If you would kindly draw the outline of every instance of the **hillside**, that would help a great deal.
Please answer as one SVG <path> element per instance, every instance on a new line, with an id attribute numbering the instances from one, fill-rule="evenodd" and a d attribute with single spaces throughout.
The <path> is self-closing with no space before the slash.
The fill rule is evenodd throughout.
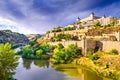
<path id="1" fill-rule="evenodd" d="M 42 36 L 39 34 L 29 34 L 27 35 L 26 35 L 30 41 L 36 40 Z"/>
<path id="2" fill-rule="evenodd" d="M 9 30 L 0 30 L 0 43 L 3 43 L 8 42 L 12 43 L 13 46 L 18 45 L 24 45 L 28 44 L 29 41 L 27 37 L 23 34 L 17 33 L 18 32 L 13 32 Z"/>

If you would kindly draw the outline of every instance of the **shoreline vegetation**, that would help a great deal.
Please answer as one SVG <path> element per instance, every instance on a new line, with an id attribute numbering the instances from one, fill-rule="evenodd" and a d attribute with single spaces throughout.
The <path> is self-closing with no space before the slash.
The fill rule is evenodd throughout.
<path id="1" fill-rule="evenodd" d="M 15 75 L 14 68 L 15 70 L 18 64 L 19 64 L 18 61 L 19 58 L 15 56 L 15 50 L 13 50 L 11 44 L 10 43 L 6 43 L 4 44 L 0 44 L 0 79 L 3 80 L 17 80 L 13 78 L 14 73 Z"/>
<path id="2" fill-rule="evenodd" d="M 75 64 L 79 64 L 79 65 L 89 69 L 95 72 L 100 76 L 113 79 L 118 80 L 120 80 L 120 68 L 119 70 L 120 66 L 119 68 L 120 64 L 119 66 L 120 60 L 120 55 L 116 55 L 116 52 L 114 56 L 112 53 L 112 55 L 108 53 L 106 53 L 102 51 L 99 51 L 97 52 L 92 55 L 90 55 L 86 57 L 82 57 L 78 59 L 76 59 L 72 62 Z"/>
<path id="3" fill-rule="evenodd" d="M 102 51 L 93 52 L 89 52 L 86 54 L 88 54 L 87 56 L 83 56 L 82 53 L 82 49 L 75 44 L 72 44 L 67 47 L 65 47 L 61 44 L 56 45 L 58 46 L 53 46 L 46 43 L 43 43 L 39 44 L 35 42 L 35 43 L 31 45 L 31 44 L 28 45 L 22 48 L 21 51 L 20 51 L 16 53 L 22 56 L 22 58 L 31 59 L 48 60 L 53 64 L 55 65 L 64 64 L 76 64 L 80 66 L 82 66 L 90 70 L 91 71 L 93 71 L 100 76 L 113 79 L 118 80 L 120 80 L 120 55 L 118 55 L 118 52 L 114 49 L 113 49 L 107 53 Z"/>

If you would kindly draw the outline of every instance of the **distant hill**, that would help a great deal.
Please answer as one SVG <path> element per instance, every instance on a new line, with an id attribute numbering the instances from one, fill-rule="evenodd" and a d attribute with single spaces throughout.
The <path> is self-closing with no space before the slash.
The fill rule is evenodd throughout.
<path id="1" fill-rule="evenodd" d="M 29 43 L 29 39 L 23 34 L 17 33 L 18 32 L 13 32 L 10 30 L 0 30 L 0 43 L 3 43 L 8 42 L 12 43 L 13 46 L 18 45 L 25 45 Z"/>
<path id="2" fill-rule="evenodd" d="M 37 34 L 29 34 L 27 35 L 26 35 L 30 41 L 36 40 L 42 36 L 43 35 Z"/>

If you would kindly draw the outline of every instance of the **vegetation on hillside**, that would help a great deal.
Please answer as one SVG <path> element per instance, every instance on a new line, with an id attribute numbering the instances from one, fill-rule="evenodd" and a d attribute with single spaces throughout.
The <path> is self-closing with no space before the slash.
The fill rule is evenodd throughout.
<path id="1" fill-rule="evenodd" d="M 76 36 L 74 36 L 70 34 L 66 34 L 60 33 L 62 34 L 59 34 L 55 37 L 51 37 L 50 40 L 52 42 L 66 40 L 64 41 L 73 40 L 78 40 L 78 37 Z"/>
<path id="2" fill-rule="evenodd" d="M 106 53 L 102 51 L 99 51 L 95 53 L 90 53 L 86 56 L 88 57 L 82 57 L 79 59 L 74 60 L 75 63 L 79 64 L 88 68 L 92 70 L 93 71 L 94 71 L 98 74 L 102 76 L 112 78 L 116 80 L 119 80 L 120 78 L 120 64 L 119 66 L 120 62 L 120 56 L 119 56 L 117 51 L 114 49 L 113 49 L 108 53 Z"/>
<path id="3" fill-rule="evenodd" d="M 102 36 L 102 34 L 113 34 L 111 33 L 120 31 L 120 27 L 119 26 L 117 27 L 112 27 L 106 28 L 96 29 L 92 28 L 94 29 L 89 29 L 87 33 L 85 34 L 88 36 Z"/>

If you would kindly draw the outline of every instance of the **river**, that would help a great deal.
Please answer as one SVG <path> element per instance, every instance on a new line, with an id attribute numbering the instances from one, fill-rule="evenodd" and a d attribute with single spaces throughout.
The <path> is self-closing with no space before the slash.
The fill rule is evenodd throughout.
<path id="1" fill-rule="evenodd" d="M 97 75 L 95 74 L 97 73 L 92 72 L 81 67 L 77 65 L 71 64 L 63 64 L 50 66 L 52 65 L 48 63 L 50 62 L 43 60 L 29 60 L 20 58 L 19 60 L 19 64 L 15 71 L 17 73 L 14 76 L 15 79 L 20 80 L 111 80 L 109 79 L 103 78 Z"/>

